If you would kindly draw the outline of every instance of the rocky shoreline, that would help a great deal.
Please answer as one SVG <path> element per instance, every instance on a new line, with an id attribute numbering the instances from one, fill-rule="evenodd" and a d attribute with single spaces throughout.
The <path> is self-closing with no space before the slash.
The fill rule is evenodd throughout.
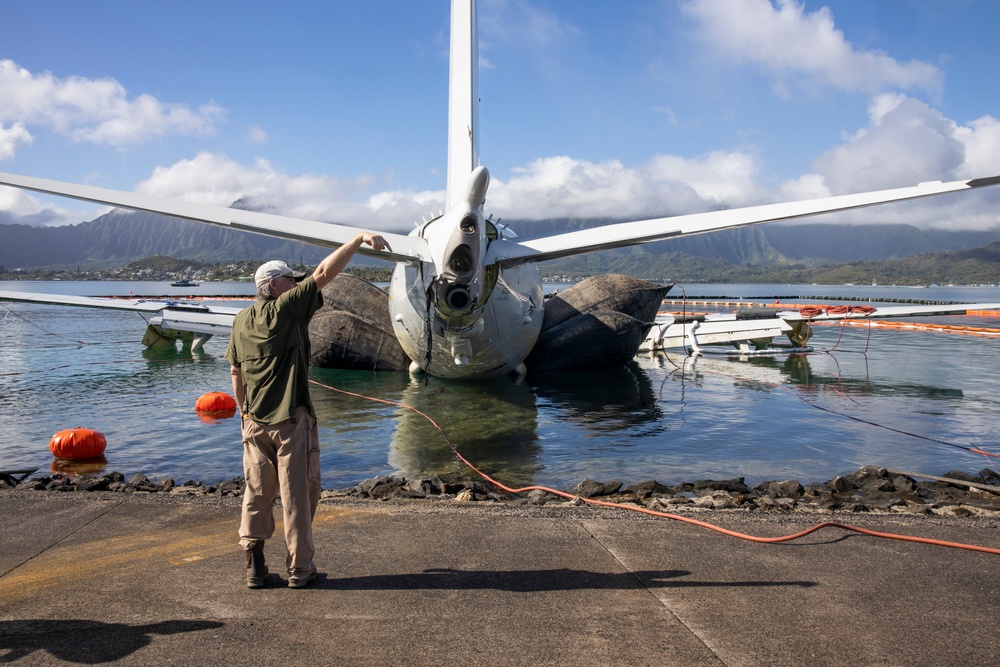
<path id="1" fill-rule="evenodd" d="M 323 491 L 323 499 L 419 500 L 494 503 L 509 505 L 583 504 L 584 499 L 596 499 L 667 512 L 689 509 L 701 510 L 796 511 L 819 513 L 901 513 L 951 516 L 1000 515 L 1000 475 L 988 468 L 974 475 L 954 470 L 929 481 L 909 474 L 869 465 L 853 473 L 837 477 L 825 483 L 804 485 L 795 480 L 767 481 L 750 488 L 742 478 L 723 480 L 699 480 L 670 486 L 651 480 L 625 486 L 622 481 L 583 480 L 569 493 L 570 498 L 537 489 L 518 494 L 510 494 L 482 481 L 447 481 L 436 475 L 414 481 L 394 476 L 377 476 L 350 488 Z M 170 477 L 156 483 L 139 473 L 127 480 L 119 471 L 96 476 L 59 474 L 25 479 L 0 471 L 0 492 L 9 489 L 63 492 L 116 492 L 130 494 L 164 494 L 172 496 L 241 497 L 244 487 L 243 477 L 212 485 L 191 480 L 177 485 Z"/>

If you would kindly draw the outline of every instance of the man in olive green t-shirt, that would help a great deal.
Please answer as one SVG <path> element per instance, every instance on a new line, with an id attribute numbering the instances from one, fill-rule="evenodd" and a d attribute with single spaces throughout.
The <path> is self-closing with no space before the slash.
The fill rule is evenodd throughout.
<path id="1" fill-rule="evenodd" d="M 264 544 L 274 533 L 273 505 L 279 493 L 282 499 L 289 588 L 302 588 L 316 577 L 312 525 L 321 490 L 318 432 L 308 386 L 309 345 L 308 324 L 322 304 L 322 290 L 347 264 L 363 243 L 379 250 L 390 248 L 381 236 L 367 232 L 358 235 L 326 257 L 309 276 L 296 276 L 283 261 L 268 261 L 256 271 L 257 301 L 235 317 L 226 357 L 230 361 L 233 390 L 242 413 L 243 461 L 246 481 L 240 530 L 240 544 L 247 554 L 246 584 L 251 588 L 262 588 L 268 575 L 263 552 Z"/>

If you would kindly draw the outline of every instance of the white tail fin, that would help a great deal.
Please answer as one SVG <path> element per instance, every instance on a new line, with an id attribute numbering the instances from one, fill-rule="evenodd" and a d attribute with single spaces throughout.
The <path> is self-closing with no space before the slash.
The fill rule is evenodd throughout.
<path id="1" fill-rule="evenodd" d="M 446 203 L 448 210 L 460 200 L 467 189 L 469 176 L 474 169 L 479 166 L 478 137 L 478 46 L 476 0 L 452 0 L 450 48 L 449 114 L 448 123 L 448 165 Z"/>

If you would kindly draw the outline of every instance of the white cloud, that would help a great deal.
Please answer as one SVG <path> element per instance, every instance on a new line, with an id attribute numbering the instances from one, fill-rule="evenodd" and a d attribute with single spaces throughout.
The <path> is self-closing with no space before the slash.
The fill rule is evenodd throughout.
<path id="1" fill-rule="evenodd" d="M 884 94 L 875 98 L 869 108 L 869 124 L 851 136 L 841 145 L 819 157 L 815 162 L 815 170 L 823 175 L 832 192 L 836 194 L 910 185 L 929 180 L 958 178 L 965 160 L 965 145 L 957 138 L 957 124 L 922 102 L 898 94 Z"/>
<path id="2" fill-rule="evenodd" d="M 1000 122 L 989 115 L 962 126 L 921 101 L 897 94 L 882 94 L 873 99 L 869 106 L 869 123 L 844 139 L 843 143 L 817 158 L 813 165 L 815 171 L 783 186 L 784 194 L 798 193 L 813 197 L 909 186 L 932 180 L 959 180 L 1000 174 Z M 901 205 L 889 205 L 846 214 L 838 220 L 872 222 L 900 222 L 925 227 L 940 227 L 984 229 L 1000 227 L 1000 191 L 991 188 L 977 193 L 958 194 Z"/>
<path id="3" fill-rule="evenodd" d="M 972 121 L 968 126 L 955 127 L 955 137 L 963 144 L 965 151 L 965 159 L 963 164 L 956 174 L 958 178 L 976 178 L 996 175 L 1000 174 L 1000 121 L 992 116 L 984 116 Z"/>
<path id="4" fill-rule="evenodd" d="M 10 187 L 0 187 L 0 224 L 14 223 L 35 226 L 55 226 L 81 222 L 79 215 L 68 209 L 47 204 L 26 191 Z"/>
<path id="5" fill-rule="evenodd" d="M 228 206 L 239 200 L 249 207 L 303 219 L 325 221 L 376 229 L 407 232 L 424 216 L 444 206 L 444 192 L 387 191 L 375 192 L 376 186 L 371 177 L 363 175 L 350 180 L 315 174 L 290 175 L 276 171 L 268 161 L 259 158 L 251 165 L 245 165 L 224 156 L 202 152 L 194 158 L 156 169 L 149 179 L 139 184 L 137 191 L 154 196 L 222 206 Z"/>
<path id="6" fill-rule="evenodd" d="M 27 127 L 41 126 L 73 140 L 117 147 L 141 143 L 151 138 L 172 135 L 209 135 L 226 114 L 222 108 L 212 102 L 195 109 L 187 105 L 165 103 L 145 94 L 130 98 L 122 84 L 112 79 L 88 79 L 81 77 L 59 78 L 48 72 L 33 74 L 10 60 L 0 60 L 0 123 L 11 122 Z"/>
<path id="7" fill-rule="evenodd" d="M 671 156 L 658 156 L 643 165 L 628 167 L 617 161 L 594 163 L 562 156 L 539 159 L 517 169 L 509 180 L 492 179 L 486 208 L 509 220 L 534 220 L 561 217 L 626 219 L 692 212 L 766 199 L 767 193 L 753 178 L 757 168 L 752 155 L 717 152 L 692 160 Z M 253 208 L 290 216 L 407 233 L 422 220 L 444 208 L 444 192 L 382 189 L 386 184 L 364 175 L 350 180 L 315 174 L 293 175 L 279 172 L 264 159 L 247 166 L 224 156 L 206 153 L 159 169 L 137 187 L 137 191 L 154 196 L 224 206 L 239 200 Z"/>
<path id="8" fill-rule="evenodd" d="M 870 189 L 905 186 L 928 180 L 954 180 L 990 176 L 1000 173 L 1000 121 L 990 116 L 983 116 L 963 126 L 920 101 L 899 94 L 885 94 L 876 97 L 869 105 L 869 124 L 845 139 L 844 143 L 819 157 L 813 165 L 835 194 Z"/>
<path id="9" fill-rule="evenodd" d="M 6 128 L 3 123 L 0 123 L 0 160 L 9 160 L 13 158 L 19 148 L 24 145 L 31 143 L 33 138 L 26 128 L 24 124 L 20 122 L 14 122 L 10 128 Z"/>
<path id="10" fill-rule="evenodd" d="M 815 160 L 812 171 L 774 187 L 765 184 L 757 155 L 741 151 L 717 151 L 693 158 L 661 154 L 634 166 L 613 159 L 597 163 L 565 156 L 541 157 L 502 175 L 494 172 L 487 200 L 487 211 L 508 221 L 566 218 L 640 219 L 913 185 L 921 181 L 962 179 L 1000 174 L 1000 121 L 988 115 L 961 125 L 924 103 L 900 94 L 883 94 L 870 101 L 868 123 Z M 295 217 L 405 233 L 444 206 L 444 192 L 394 189 L 390 173 L 379 178 L 363 174 L 349 180 L 321 174 L 284 174 L 263 158 L 246 165 L 220 154 L 205 152 L 156 170 L 135 189 L 145 194 L 223 206 L 242 200 L 247 206 Z M 949 225 L 956 228 L 996 228 L 1000 223 L 1000 187 L 973 193 L 922 200 L 914 203 L 871 208 L 836 218 L 840 221 L 903 222 L 920 226 Z M 13 189 L 0 188 L 0 208 L 10 218 L 33 216 L 32 220 L 61 220 L 52 209 Z M 833 219 L 824 216 L 807 220 L 819 222 Z"/>
<path id="11" fill-rule="evenodd" d="M 877 92 L 886 88 L 940 90 L 943 76 L 938 68 L 920 61 L 900 62 L 881 52 L 856 48 L 835 25 L 833 13 L 826 7 L 807 13 L 801 0 L 729 0 L 689 0 L 682 5 L 683 10 L 698 23 L 697 36 L 718 52 L 739 61 L 747 61 L 763 67 L 779 78 L 774 85 L 779 95 L 788 96 L 791 82 L 806 86 L 825 85 L 849 91 Z"/>
<path id="12" fill-rule="evenodd" d="M 716 152 L 694 159 L 660 154 L 642 165 L 629 167 L 616 160 L 594 163 L 564 156 L 538 159 L 514 171 L 514 177 L 505 182 L 493 179 L 488 198 L 488 205 L 509 220 L 534 220 L 552 218 L 590 218 L 635 219 L 696 212 L 747 202 L 759 203 L 765 193 L 753 177 L 757 170 L 754 158 L 748 154 Z"/>

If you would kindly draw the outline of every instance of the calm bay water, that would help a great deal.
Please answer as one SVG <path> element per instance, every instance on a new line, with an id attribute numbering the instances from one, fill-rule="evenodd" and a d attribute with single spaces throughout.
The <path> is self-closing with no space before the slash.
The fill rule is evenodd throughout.
<path id="1" fill-rule="evenodd" d="M 405 374 L 312 370 L 313 380 L 337 389 L 413 406 L 433 418 L 464 455 L 502 482 L 570 487 L 583 479 L 675 482 L 744 476 L 750 484 L 770 479 L 826 480 L 869 464 L 933 474 L 955 469 L 976 472 L 991 462 L 954 445 L 1000 451 L 995 428 L 1000 412 L 1000 337 L 827 325 L 815 327 L 812 355 L 749 359 L 664 357 L 641 358 L 625 369 L 477 383 L 414 379 Z M 0 470 L 28 468 L 60 469 L 46 447 L 54 432 L 79 425 L 101 430 L 109 440 L 104 469 L 164 478 L 215 482 L 242 475 L 238 419 L 205 422 L 193 411 L 196 398 L 209 391 L 231 392 L 223 337 L 210 340 L 202 354 L 151 354 L 139 343 L 147 323 L 136 313 L 0 302 L 0 390 L 6 413 L 0 423 Z M 433 472 L 474 477 L 453 456 L 439 432 L 415 412 L 314 386 L 312 392 L 320 422 L 324 488 L 342 488 L 379 474 L 425 475 Z M 1000 302 L 1000 288 L 904 288 L 863 286 L 687 285 L 686 296 L 824 296 Z M 0 282 L 0 289 L 82 295 L 251 295 L 248 283 L 204 283 L 196 289 L 169 288 L 165 283 L 113 282 Z M 1000 329 L 1000 320 L 957 316 L 920 320 Z"/>

